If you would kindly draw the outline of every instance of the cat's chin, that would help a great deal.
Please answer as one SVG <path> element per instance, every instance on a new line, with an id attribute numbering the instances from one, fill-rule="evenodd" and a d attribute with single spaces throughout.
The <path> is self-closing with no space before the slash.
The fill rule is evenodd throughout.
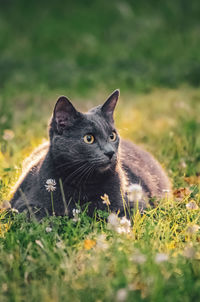
<path id="1" fill-rule="evenodd" d="M 108 163 L 107 163 L 103 165 L 102 165 L 97 168 L 98 172 L 102 174 L 110 170 L 114 170 L 114 169 L 116 165 L 116 163 L 112 163 L 110 162 Z"/>
<path id="2" fill-rule="evenodd" d="M 103 173 L 107 171 L 111 168 L 111 164 L 108 164 L 100 167 L 98 167 L 98 171 L 101 173 Z"/>

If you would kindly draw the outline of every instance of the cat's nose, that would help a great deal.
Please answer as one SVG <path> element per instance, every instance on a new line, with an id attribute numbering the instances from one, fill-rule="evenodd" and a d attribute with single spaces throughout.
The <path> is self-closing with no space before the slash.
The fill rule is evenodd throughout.
<path id="1" fill-rule="evenodd" d="M 108 157 L 110 160 L 113 156 L 115 152 L 112 150 L 107 150 L 109 151 L 105 151 L 104 153 L 107 157 L 108 155 Z"/>

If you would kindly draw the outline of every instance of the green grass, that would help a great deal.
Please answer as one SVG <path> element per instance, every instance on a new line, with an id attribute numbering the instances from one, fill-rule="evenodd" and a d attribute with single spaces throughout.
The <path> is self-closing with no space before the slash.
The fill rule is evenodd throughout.
<path id="1" fill-rule="evenodd" d="M 155 209 L 148 209 L 142 217 L 137 211 L 132 218 L 133 226 L 130 234 L 119 234 L 109 229 L 105 220 L 107 213 L 97 213 L 101 219 L 89 218 L 86 212 L 80 214 L 80 221 L 74 223 L 72 219 L 55 217 L 45 219 L 42 223 L 28 222 L 23 215 L 17 215 L 11 219 L 2 212 L 0 224 L 1 232 L 0 257 L 1 261 L 0 280 L 0 301 L 62 301 L 115 301 L 120 295 L 119 290 L 123 289 L 127 296 L 127 300 L 146 301 L 197 301 L 200 297 L 199 266 L 200 252 L 199 244 L 200 238 L 200 230 L 191 231 L 191 226 L 200 225 L 200 215 L 199 210 L 191 210 L 186 208 L 186 204 L 193 199 L 200 206 L 199 181 L 199 161 L 200 141 L 198 120 L 200 91 L 183 87 L 179 90 L 157 90 L 150 94 L 144 95 L 122 97 L 116 116 L 117 124 L 122 136 L 129 138 L 144 146 L 154 154 L 160 160 L 167 170 L 175 188 L 187 188 L 188 190 L 179 197 L 169 201 L 160 201 Z M 7 199 L 10 188 L 19 174 L 22 160 L 35 146 L 41 142 L 43 135 L 43 123 L 37 127 L 37 123 L 33 120 L 30 126 L 31 130 L 26 125 L 19 125 L 16 129 L 16 136 L 10 141 L 5 140 L 2 144 L 1 163 L 2 178 L 1 183 L 1 191 L 2 199 Z M 157 253 L 167 254 L 168 260 L 160 263 L 155 262 Z M 105 236 L 106 249 L 99 242 L 101 233 Z M 138 263 L 137 257 L 142 254 L 146 262 Z M 48 226 L 52 228 L 52 232 L 45 231 Z M 31 134 L 24 138 L 24 131 Z M 89 250 L 85 240 L 89 240 Z M 186 176 L 190 183 L 186 183 Z M 161 98 L 164 104 L 160 102 Z"/>
<path id="2" fill-rule="evenodd" d="M 121 235 L 109 230 L 103 219 L 97 221 L 88 217 L 83 212 L 80 216 L 80 221 L 76 223 L 67 218 L 47 218 L 41 224 L 27 222 L 23 215 L 18 215 L 14 220 L 10 229 L 1 240 L 1 284 L 2 288 L 1 295 L 1 301 L 25 301 L 29 299 L 33 301 L 71 301 L 71 298 L 75 301 L 111 301 L 117 299 L 119 289 L 125 289 L 127 293 L 127 300 L 146 301 L 192 301 L 198 301 L 200 284 L 198 278 L 200 269 L 199 262 L 200 251 L 198 246 L 199 234 L 188 234 L 187 229 L 189 224 L 200 223 L 200 216 L 198 211 L 187 211 L 184 200 L 179 203 L 166 202 L 154 209 L 148 211 L 142 218 L 139 213 L 135 213 L 132 218 L 134 223 L 133 229 L 129 235 Z M 168 260 L 157 264 L 156 257 L 157 253 L 163 253 L 168 255 Z M 86 249 L 85 244 L 86 239 L 96 243 L 90 250 Z M 105 235 L 106 247 L 99 244 L 100 233 Z M 45 229 L 49 226 L 53 229 L 49 234 Z M 140 260 L 139 256 L 144 255 L 144 261 Z"/>
<path id="3" fill-rule="evenodd" d="M 132 140 L 154 154 L 166 170 L 176 191 L 173 200 L 161 200 L 155 208 L 149 208 L 143 216 L 136 211 L 132 218 L 132 226 L 130 234 L 119 234 L 111 230 L 105 220 L 108 214 L 100 212 L 96 213 L 100 218 L 89 218 L 86 211 L 81 214 L 78 222 L 65 218 L 55 217 L 47 218 L 40 224 L 33 221 L 29 222 L 23 214 L 11 216 L 3 210 L 0 214 L 0 301 L 117 301 L 125 293 L 124 301 L 199 301 L 200 297 L 200 246 L 200 231 L 192 227 L 200 224 L 200 210 L 190 210 L 186 206 L 191 200 L 200 206 L 199 180 L 200 166 L 200 132 L 199 115 L 200 111 L 199 66 L 200 59 L 199 20 L 200 5 L 196 0 L 191 4 L 187 1 L 99 1 L 30 1 L 0 2 L 0 90 L 0 201 L 9 200 L 11 189 L 21 172 L 23 160 L 47 137 L 47 124 L 58 96 L 64 94 L 71 98 L 76 107 L 85 110 L 96 104 L 103 102 L 109 93 L 117 87 L 121 88 L 121 96 L 116 113 L 116 124 L 121 136 Z M 161 252 L 168 259 L 157 264 L 156 259 Z M 47 227 L 51 227 L 51 232 L 47 232 Z"/>

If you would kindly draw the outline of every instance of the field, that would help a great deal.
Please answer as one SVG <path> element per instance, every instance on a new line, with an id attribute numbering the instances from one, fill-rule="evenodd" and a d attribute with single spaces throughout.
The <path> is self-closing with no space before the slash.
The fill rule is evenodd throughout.
<path id="1" fill-rule="evenodd" d="M 26 0 L 0 2 L 0 206 L 0 301 L 122 301 L 200 301 L 200 211 L 200 68 L 200 29 L 199 20 L 200 6 L 197 0 L 191 4 L 187 1 L 128 1 L 62 1 L 30 1 L 28 6 Z M 115 116 L 116 124 L 121 136 L 129 139 L 148 150 L 160 161 L 167 172 L 173 185 L 174 198 L 157 201 L 154 208 L 148 208 L 143 216 L 136 210 L 131 220 L 132 224 L 130 232 L 120 234 L 106 222 L 109 212 L 96 212 L 93 218 L 89 218 L 86 211 L 79 213 L 76 219 L 56 217 L 47 218 L 41 223 L 27 221 L 23 214 L 9 214 L 3 208 L 11 196 L 11 191 L 21 172 L 23 160 L 30 154 L 35 147 L 48 138 L 47 127 L 55 103 L 59 95 L 67 95 L 78 109 L 85 111 L 95 105 L 102 103 L 115 88 L 120 88 L 121 94 Z"/>

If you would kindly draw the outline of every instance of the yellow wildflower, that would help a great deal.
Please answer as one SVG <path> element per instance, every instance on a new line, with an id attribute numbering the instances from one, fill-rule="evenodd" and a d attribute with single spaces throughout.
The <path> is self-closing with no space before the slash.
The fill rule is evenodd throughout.
<path id="1" fill-rule="evenodd" d="M 105 196 L 101 196 L 101 198 L 104 205 L 105 203 L 108 207 L 110 204 L 109 196 L 106 194 L 103 195 Z"/>
<path id="2" fill-rule="evenodd" d="M 84 248 L 85 250 L 89 250 L 93 248 L 96 244 L 96 241 L 95 240 L 87 239 L 84 241 Z"/>

